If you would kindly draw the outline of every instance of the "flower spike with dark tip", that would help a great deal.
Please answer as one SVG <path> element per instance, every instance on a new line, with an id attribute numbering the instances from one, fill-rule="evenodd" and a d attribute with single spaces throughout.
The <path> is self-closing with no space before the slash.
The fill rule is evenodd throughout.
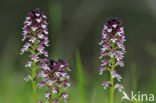
<path id="1" fill-rule="evenodd" d="M 61 101 L 63 101 L 67 102 L 68 94 L 66 93 L 66 89 L 70 86 L 69 79 L 69 73 L 68 75 L 67 71 L 70 71 L 69 66 L 67 62 L 60 59 L 57 61 L 55 61 L 52 59 L 49 60 L 51 61 L 45 60 L 41 62 L 44 64 L 40 65 L 42 69 L 41 73 L 40 73 L 39 77 L 42 77 L 42 82 L 40 82 L 39 87 L 46 86 L 48 87 L 48 89 L 45 93 L 45 98 L 47 99 L 48 103 L 53 103 L 51 102 L 58 103 Z"/>
<path id="2" fill-rule="evenodd" d="M 28 52 L 30 56 L 31 60 L 26 63 L 25 67 L 29 68 L 31 71 L 31 75 L 29 74 L 27 74 L 24 80 L 29 81 L 27 80 L 31 80 L 32 82 L 33 89 L 34 103 L 37 103 L 37 83 L 36 78 L 37 72 L 36 74 L 37 67 L 37 63 L 42 60 L 41 57 L 48 57 L 48 54 L 46 50 L 45 49 L 48 45 L 48 35 L 47 37 L 48 32 L 46 18 L 47 18 L 42 11 L 41 13 L 39 9 L 35 9 L 35 10 L 29 12 L 27 15 L 26 19 L 24 23 L 23 32 L 23 37 L 22 41 L 26 42 L 25 43 L 22 49 L 20 54 L 23 54 L 24 52 Z M 40 100 L 39 103 L 42 103 Z"/>
<path id="3" fill-rule="evenodd" d="M 125 50 L 124 42 L 126 41 L 125 38 L 124 29 L 123 29 L 121 20 L 115 17 L 113 17 L 106 20 L 102 34 L 101 42 L 98 44 L 102 46 L 100 55 L 101 54 L 99 58 L 100 58 L 102 63 L 100 67 L 99 66 L 100 74 L 101 76 L 103 73 L 103 71 L 107 71 L 106 70 L 110 72 L 110 80 L 108 81 L 104 81 L 102 85 L 104 86 L 104 90 L 105 89 L 109 87 L 110 87 L 110 103 L 113 103 L 113 99 L 114 91 L 117 87 L 119 90 L 119 92 L 122 92 L 122 89 L 124 89 L 122 84 L 114 84 L 114 79 L 118 79 L 117 80 L 119 83 L 122 78 L 117 72 L 116 69 L 117 66 L 123 67 L 124 65 L 123 58 L 126 51 Z"/>

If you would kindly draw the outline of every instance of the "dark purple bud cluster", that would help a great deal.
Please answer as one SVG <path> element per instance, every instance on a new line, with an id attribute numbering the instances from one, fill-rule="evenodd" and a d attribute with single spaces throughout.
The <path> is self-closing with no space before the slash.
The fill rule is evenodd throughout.
<path id="1" fill-rule="evenodd" d="M 66 101 L 68 97 L 68 94 L 66 93 L 66 89 L 70 86 L 69 79 L 70 78 L 68 73 L 66 72 L 69 71 L 70 71 L 69 66 L 67 62 L 60 59 L 57 61 L 52 60 L 54 59 L 50 59 L 49 63 L 47 60 L 48 59 L 43 59 L 42 62 L 44 64 L 39 65 L 40 68 L 42 68 L 42 70 L 38 75 L 38 77 L 42 77 L 43 78 L 41 82 L 39 84 L 39 88 L 41 88 L 43 86 L 47 86 L 49 88 L 46 92 L 45 95 L 45 99 L 46 97 L 47 101 L 51 101 L 50 100 L 54 102 L 55 103 L 55 102 L 59 102 L 61 100 Z"/>

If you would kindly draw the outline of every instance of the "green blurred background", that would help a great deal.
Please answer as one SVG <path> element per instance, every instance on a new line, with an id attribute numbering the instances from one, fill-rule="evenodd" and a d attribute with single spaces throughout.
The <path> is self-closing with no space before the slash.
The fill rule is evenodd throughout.
<path id="1" fill-rule="evenodd" d="M 125 44 L 127 52 L 125 56 L 125 66 L 122 68 L 118 68 L 123 77 L 122 83 L 124 84 L 125 90 L 128 95 L 132 91 L 144 93 L 149 94 L 156 94 L 156 33 L 156 0 L 0 0 L 0 70 L 0 103 L 32 103 L 32 92 L 31 83 L 26 83 L 23 78 L 28 71 L 24 66 L 25 62 L 29 59 L 26 55 L 19 55 L 23 43 L 21 42 L 22 36 L 22 29 L 25 18 L 28 11 L 38 8 L 46 14 L 48 18 L 49 37 L 50 41 L 50 46 L 48 49 L 50 57 L 57 59 L 61 57 L 62 58 L 68 60 L 71 70 L 71 87 L 69 90 L 70 97 L 69 99 L 69 103 L 109 103 L 109 90 L 103 90 L 101 84 L 104 80 L 108 80 L 108 73 L 104 73 L 104 76 L 99 76 L 98 68 L 100 64 L 100 60 L 98 58 L 100 55 L 100 48 L 98 44 L 100 40 L 103 26 L 106 19 L 112 16 L 116 16 L 123 20 L 123 24 L 125 29 L 126 38 L 127 40 Z M 115 92 L 115 103 L 121 103 L 122 93 Z M 44 90 L 39 90 L 39 96 L 44 99 Z M 123 101 L 122 103 L 130 103 L 127 101 Z M 138 103 L 144 103 L 143 101 Z M 156 101 L 152 103 L 156 103 Z"/>

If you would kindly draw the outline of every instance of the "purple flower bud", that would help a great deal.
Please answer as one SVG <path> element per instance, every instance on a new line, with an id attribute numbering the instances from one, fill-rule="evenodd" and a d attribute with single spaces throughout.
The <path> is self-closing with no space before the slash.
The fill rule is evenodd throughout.
<path id="1" fill-rule="evenodd" d="M 119 66 L 123 67 L 124 66 L 124 62 L 121 60 L 118 61 Z"/>
<path id="2" fill-rule="evenodd" d="M 39 100 L 38 99 L 38 103 L 43 103 L 43 101 Z"/>
<path id="3" fill-rule="evenodd" d="M 38 18 L 40 15 L 40 14 L 36 12 L 35 16 L 36 15 Z"/>
<path id="4" fill-rule="evenodd" d="M 54 103 L 58 103 L 59 100 L 56 98 L 54 98 L 53 101 Z"/>
<path id="5" fill-rule="evenodd" d="M 44 50 L 43 53 L 45 57 L 48 57 L 48 52 Z"/>
<path id="6" fill-rule="evenodd" d="M 110 45 L 108 44 L 104 44 L 102 48 L 101 47 L 101 51 L 104 51 L 109 49 Z"/>
<path id="7" fill-rule="evenodd" d="M 50 96 L 50 91 L 48 89 L 45 93 L 45 97 L 48 101 Z"/>
<path id="8" fill-rule="evenodd" d="M 115 88 L 118 88 L 119 92 L 122 92 L 124 88 L 122 84 L 117 84 L 116 83 Z"/>
<path id="9" fill-rule="evenodd" d="M 58 90 L 56 86 L 54 86 L 52 92 L 54 94 L 56 94 Z"/>
<path id="10" fill-rule="evenodd" d="M 41 26 L 44 30 L 47 26 L 45 24 L 41 24 Z"/>
<path id="11" fill-rule="evenodd" d="M 50 41 L 46 40 L 42 40 L 44 41 L 42 42 L 45 46 L 49 46 L 48 43 Z"/>
<path id="12" fill-rule="evenodd" d="M 104 81 L 102 85 L 104 86 L 104 88 L 105 90 L 108 86 L 109 88 L 109 83 L 106 81 Z"/>
<path id="13" fill-rule="evenodd" d="M 51 86 L 54 82 L 55 84 L 55 80 L 51 79 L 48 81 L 48 85 Z"/>
<path id="14" fill-rule="evenodd" d="M 44 34 L 43 36 L 42 32 L 40 32 L 37 34 L 38 38 L 43 39 L 44 38 Z"/>
<path id="15" fill-rule="evenodd" d="M 105 52 L 103 51 L 102 50 L 100 54 L 102 55 L 98 58 L 100 59 L 105 56 Z"/>
<path id="16" fill-rule="evenodd" d="M 42 55 L 44 48 L 42 45 L 41 45 L 40 44 L 37 48 L 37 49 Z"/>
<path id="17" fill-rule="evenodd" d="M 111 49 L 113 50 L 110 50 L 110 55 L 112 58 L 115 54 L 115 50 Z"/>
<path id="18" fill-rule="evenodd" d="M 26 51 L 28 50 L 26 48 L 22 48 L 21 51 L 20 55 L 21 54 L 22 54 Z"/>
<path id="19" fill-rule="evenodd" d="M 117 38 L 114 36 L 112 36 L 111 40 L 114 44 L 116 42 Z"/>
<path id="20" fill-rule="evenodd" d="M 37 61 L 39 57 L 36 56 L 38 55 L 32 55 L 32 58 L 30 58 L 34 61 Z"/>
<path id="21" fill-rule="evenodd" d="M 45 81 L 41 81 L 40 83 L 39 81 L 39 88 L 41 88 L 46 85 Z"/>
<path id="22" fill-rule="evenodd" d="M 35 42 L 36 38 L 33 36 L 32 36 L 29 41 L 33 43 Z"/>
<path id="23" fill-rule="evenodd" d="M 23 47 L 25 48 L 29 48 L 30 44 L 31 43 L 26 42 L 28 43 L 25 43 Z"/>
<path id="24" fill-rule="evenodd" d="M 118 52 L 115 57 L 116 57 L 117 61 L 119 61 L 123 59 L 123 52 L 122 51 L 118 51 Z"/>
<path id="25" fill-rule="evenodd" d="M 36 31 L 38 27 L 35 25 L 34 25 L 31 27 L 32 31 Z"/>
<path id="26" fill-rule="evenodd" d="M 48 32 L 46 29 L 43 29 L 43 31 L 47 36 Z"/>
<path id="27" fill-rule="evenodd" d="M 31 77 L 31 76 L 27 74 L 24 79 L 25 81 L 29 81 Z"/>
<path id="28" fill-rule="evenodd" d="M 42 20 L 41 18 L 37 18 L 36 20 L 39 24 Z"/>
<path id="29" fill-rule="evenodd" d="M 113 78 L 115 78 L 119 81 L 123 78 L 118 74 L 117 73 L 115 69 L 113 72 L 112 70 L 112 74 Z"/>
<path id="30" fill-rule="evenodd" d="M 26 51 L 28 51 L 29 46 L 30 48 L 30 43 L 26 42 L 21 50 L 21 54 L 22 54 Z"/>
<path id="31" fill-rule="evenodd" d="M 102 75 L 104 70 L 106 70 L 106 68 L 104 67 L 99 67 L 100 73 L 98 74 Z"/>
<path id="32" fill-rule="evenodd" d="M 62 94 L 62 100 L 66 101 L 68 97 L 67 93 L 65 92 L 63 93 Z"/>
<path id="33" fill-rule="evenodd" d="M 49 61 L 45 58 L 43 58 L 42 60 L 41 58 L 41 62 L 44 64 L 47 64 L 45 63 Z"/>
<path id="34" fill-rule="evenodd" d="M 40 72 L 41 73 L 37 73 L 37 77 L 42 77 L 42 73 Z"/>
<path id="35" fill-rule="evenodd" d="M 26 67 L 31 67 L 32 63 L 32 61 L 28 61 L 25 66 Z"/>
<path id="36" fill-rule="evenodd" d="M 107 59 L 103 59 L 105 60 L 102 60 L 102 66 L 104 66 L 108 64 L 108 60 Z"/>

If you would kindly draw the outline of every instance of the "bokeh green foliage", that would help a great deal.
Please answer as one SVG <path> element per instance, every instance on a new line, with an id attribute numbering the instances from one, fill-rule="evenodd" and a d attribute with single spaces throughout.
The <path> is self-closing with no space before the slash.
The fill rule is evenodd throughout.
<path id="1" fill-rule="evenodd" d="M 24 21 L 24 17 L 28 11 L 37 7 L 42 7 L 41 11 L 45 11 L 48 17 L 50 37 L 50 46 L 48 49 L 50 56 L 55 59 L 62 58 L 68 60 L 71 70 L 71 87 L 69 90 L 69 103 L 109 103 L 109 89 L 104 90 L 101 84 L 103 81 L 108 79 L 108 74 L 105 72 L 103 76 L 99 76 L 98 71 L 99 64 L 100 60 L 98 60 L 99 52 L 98 42 L 100 41 L 102 27 L 105 19 L 111 16 L 119 16 L 123 21 L 125 29 L 126 35 L 126 50 L 128 51 L 125 56 L 125 64 L 124 68 L 120 68 L 121 73 L 123 77 L 122 83 L 124 84 L 125 90 L 128 94 L 132 91 L 140 91 L 143 93 L 154 93 L 156 96 L 156 54 L 155 31 L 155 27 L 156 23 L 154 18 L 147 7 L 148 3 L 146 3 L 142 0 L 133 0 L 126 2 L 126 0 L 113 1 L 99 0 L 70 0 L 65 2 L 57 0 L 43 1 L 37 1 L 21 0 L 22 1 L 16 0 L 11 1 L 7 0 L 5 6 L 1 0 L 0 7 L 4 8 L 6 9 L 1 9 L 1 25 L 0 41 L 1 43 L 0 50 L 0 103 L 32 103 L 32 90 L 30 81 L 28 83 L 23 80 L 24 76 L 28 71 L 24 66 L 28 58 L 26 55 L 21 56 L 19 55 L 20 49 L 22 45 L 21 41 L 22 23 Z M 115 103 L 121 103 L 122 94 L 115 92 Z M 38 92 L 40 98 L 44 100 L 44 92 L 46 89 L 45 87 Z M 128 101 L 123 101 L 123 103 L 128 103 Z M 80 50 L 76 52 L 75 48 L 78 49 Z M 20 8 L 17 4 L 21 5 Z M 75 56 L 75 51 L 76 53 L 76 59 Z"/>
<path id="2" fill-rule="evenodd" d="M 24 82 L 23 77 L 24 79 L 24 73 L 18 73 L 15 71 L 10 71 L 13 70 L 11 66 L 7 65 L 4 66 L 7 67 L 5 70 L 1 70 L 0 75 L 1 80 L 0 93 L 0 103 L 31 103 L 32 101 L 32 93 L 31 82 Z M 87 78 L 85 78 L 84 71 L 82 64 L 81 57 L 79 51 L 76 51 L 76 61 L 75 59 L 76 65 L 76 75 L 77 81 L 76 85 L 73 83 L 71 83 L 70 93 L 69 95 L 70 97 L 69 102 L 72 103 L 108 103 L 109 101 L 109 96 L 107 92 L 109 92 L 109 90 L 104 90 L 102 86 L 99 83 L 99 81 L 95 81 L 93 88 L 88 92 L 84 85 Z M 152 81 L 156 81 L 155 78 L 155 69 L 154 69 L 156 66 L 154 63 L 151 67 L 153 68 L 151 72 L 152 72 L 150 81 L 148 81 L 146 82 L 150 85 L 145 86 L 145 88 L 139 91 L 150 93 L 156 93 L 154 90 L 155 90 L 156 83 Z M 137 93 L 138 89 L 138 86 L 139 84 L 137 80 L 137 73 L 136 71 L 137 69 L 134 63 L 132 63 L 131 67 L 132 71 L 130 75 L 132 75 L 132 90 L 136 91 Z M 44 90 L 46 90 L 47 89 L 42 89 L 38 92 L 40 98 L 44 99 Z M 118 93 L 115 98 L 115 103 L 121 103 L 121 99 L 118 97 L 119 95 Z M 145 103 L 143 102 L 133 102 L 136 103 Z M 127 101 L 123 101 L 123 103 L 128 103 Z M 127 89 L 126 85 L 125 87 L 125 91 Z M 155 47 L 156 49 L 156 44 Z M 127 82 L 123 83 L 124 84 Z M 121 93 L 120 96 L 121 98 Z M 85 98 L 88 97 L 90 98 Z"/>

